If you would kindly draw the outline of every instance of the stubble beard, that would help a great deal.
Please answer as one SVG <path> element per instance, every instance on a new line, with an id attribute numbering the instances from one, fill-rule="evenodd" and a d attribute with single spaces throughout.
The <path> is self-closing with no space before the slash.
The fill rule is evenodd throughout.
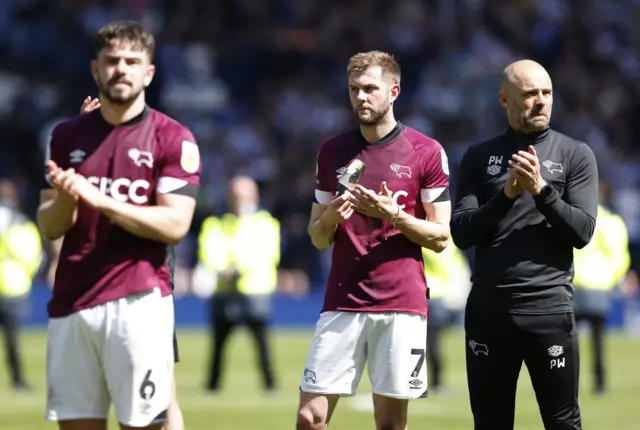
<path id="1" fill-rule="evenodd" d="M 390 103 L 388 103 L 379 109 L 369 108 L 369 114 L 367 117 L 363 117 L 356 111 L 356 115 L 360 124 L 366 126 L 375 126 L 380 124 L 384 119 L 386 115 L 390 108 Z"/>
<path id="2" fill-rule="evenodd" d="M 100 95 L 104 97 L 107 101 L 114 105 L 125 106 L 131 104 L 139 96 L 143 89 L 136 91 L 132 88 L 132 90 L 129 94 L 125 96 L 114 92 L 115 90 L 110 84 L 106 84 L 99 79 L 98 80 L 97 84 Z"/>
<path id="3" fill-rule="evenodd" d="M 548 127 L 550 119 L 546 116 L 544 119 L 540 118 L 539 119 L 531 115 L 535 112 L 531 111 L 529 112 L 520 112 L 516 118 L 518 118 L 517 122 L 519 126 L 521 131 L 526 133 L 531 132 L 535 132 L 544 131 Z"/>

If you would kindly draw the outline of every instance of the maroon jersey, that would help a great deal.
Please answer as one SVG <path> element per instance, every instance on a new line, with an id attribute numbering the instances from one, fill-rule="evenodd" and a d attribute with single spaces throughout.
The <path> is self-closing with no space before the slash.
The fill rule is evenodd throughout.
<path id="1" fill-rule="evenodd" d="M 322 311 L 354 311 L 399 312 L 427 315 L 426 284 L 421 246 L 413 243 L 387 221 L 356 213 L 349 219 L 337 227 L 332 255 L 332 263 Z M 358 182 L 366 188 L 379 192 L 381 183 L 386 181 L 395 201 L 403 211 L 418 218 L 426 219 L 423 203 L 448 200 L 449 173 L 446 154 L 438 142 L 398 123 L 396 128 L 380 142 L 373 145 L 368 143 L 357 129 L 324 142 L 318 154 L 316 197 L 317 203 L 326 204 L 337 194 L 337 180 L 352 160 L 359 159 L 368 166 Z"/>
<path id="2" fill-rule="evenodd" d="M 62 122 L 53 129 L 47 157 L 64 169 L 73 168 L 83 175 L 103 193 L 119 201 L 141 206 L 154 205 L 156 193 L 178 193 L 196 196 L 201 168 L 199 152 L 192 133 L 185 127 L 160 112 L 147 108 L 142 114 L 130 121 L 115 127 L 107 124 L 98 110 Z M 60 317 L 113 300 L 158 287 L 165 296 L 172 293 L 169 268 L 165 265 L 167 245 L 159 242 L 141 238 L 126 231 L 103 215 L 79 203 L 77 222 L 65 235 L 55 276 L 52 298 L 48 306 L 49 317 Z"/>

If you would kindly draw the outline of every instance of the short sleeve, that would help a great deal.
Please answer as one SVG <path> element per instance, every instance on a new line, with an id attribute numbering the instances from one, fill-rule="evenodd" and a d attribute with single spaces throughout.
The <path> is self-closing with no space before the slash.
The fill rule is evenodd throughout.
<path id="1" fill-rule="evenodd" d="M 162 155 L 156 192 L 164 194 L 171 193 L 189 195 L 195 198 L 200 184 L 200 177 L 202 169 L 201 159 L 199 148 L 193 135 L 186 127 L 179 125 L 174 129 L 166 130 L 166 136 L 163 140 Z"/>
<path id="2" fill-rule="evenodd" d="M 424 150 L 424 156 L 419 158 L 422 170 L 422 179 L 420 187 L 421 199 L 423 203 L 429 203 L 450 200 L 449 193 L 449 171 L 448 158 L 445 151 L 440 144 L 434 141 L 435 144 Z"/>
<path id="3" fill-rule="evenodd" d="M 63 157 L 64 150 L 63 146 L 65 139 L 61 138 L 62 131 L 60 126 L 55 126 L 52 131 L 49 140 L 45 146 L 44 151 L 44 181 L 42 185 L 42 189 L 52 188 L 53 186 L 50 181 L 50 173 L 47 164 L 50 159 L 55 162 L 57 166 L 63 169 L 67 169 L 71 167 L 71 160 L 76 154 L 71 153 L 67 154 L 67 157 Z"/>
<path id="4" fill-rule="evenodd" d="M 332 184 L 330 176 L 326 173 L 329 167 L 329 163 L 327 159 L 327 151 L 324 150 L 324 144 L 322 149 L 318 152 L 316 166 L 316 180 L 315 199 L 316 203 L 327 205 L 332 200 L 333 196 L 331 185 Z M 334 182 L 337 178 L 333 178 Z"/>

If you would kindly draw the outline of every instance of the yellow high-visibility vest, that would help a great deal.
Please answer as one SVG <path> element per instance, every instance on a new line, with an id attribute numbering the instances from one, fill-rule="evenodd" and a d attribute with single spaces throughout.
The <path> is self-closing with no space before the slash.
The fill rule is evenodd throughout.
<path id="1" fill-rule="evenodd" d="M 259 211 L 253 214 L 239 216 L 229 213 L 220 218 L 212 216 L 206 219 L 203 224 L 199 236 L 199 260 L 208 269 L 214 272 L 223 272 L 229 270 L 234 270 L 238 272 L 240 277 L 237 283 L 237 291 L 244 294 L 266 294 L 275 292 L 277 284 L 277 268 L 280 258 L 280 223 L 266 211 Z M 223 280 L 218 280 L 217 291 L 223 293 L 229 290 L 229 286 L 224 284 Z"/>
<path id="2" fill-rule="evenodd" d="M 604 291 L 611 290 L 617 286 L 624 277 L 629 269 L 631 261 L 628 246 L 628 232 L 624 220 L 618 215 L 611 212 L 599 204 L 598 209 L 598 215 L 592 240 L 585 248 L 574 250 L 574 287 Z"/>
<path id="3" fill-rule="evenodd" d="M 425 273 L 431 298 L 442 298 L 447 294 L 447 290 L 451 288 L 455 282 L 459 282 L 460 278 L 457 274 L 461 272 L 468 273 L 468 262 L 461 250 L 457 248 L 454 244 L 450 243 L 445 250 L 440 253 L 436 253 L 423 247 L 423 258 L 425 269 Z"/>
<path id="4" fill-rule="evenodd" d="M 42 261 L 42 245 L 40 233 L 35 223 L 27 220 L 19 220 L 10 224 L 0 236 L 0 297 L 16 297 L 24 295 L 30 291 L 33 279 Z"/>

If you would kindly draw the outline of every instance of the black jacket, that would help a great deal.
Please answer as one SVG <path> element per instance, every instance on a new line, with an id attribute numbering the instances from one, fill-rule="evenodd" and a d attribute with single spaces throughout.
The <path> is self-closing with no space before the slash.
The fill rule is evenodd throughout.
<path id="1" fill-rule="evenodd" d="M 598 172 L 594 154 L 586 144 L 549 129 L 540 133 L 523 134 L 510 128 L 505 134 L 470 147 L 465 154 L 461 163 L 451 227 L 452 239 L 459 248 L 466 249 L 475 246 L 475 266 L 472 277 L 473 286 L 468 302 L 472 305 L 494 308 L 515 313 L 551 313 L 571 311 L 570 303 L 573 293 L 573 249 L 587 246 L 594 232 L 598 200 Z M 539 196 L 534 197 L 525 191 L 515 199 L 508 198 L 504 192 L 509 159 L 519 150 L 527 151 L 528 145 L 533 145 L 540 161 L 542 175 L 548 185 Z"/>

